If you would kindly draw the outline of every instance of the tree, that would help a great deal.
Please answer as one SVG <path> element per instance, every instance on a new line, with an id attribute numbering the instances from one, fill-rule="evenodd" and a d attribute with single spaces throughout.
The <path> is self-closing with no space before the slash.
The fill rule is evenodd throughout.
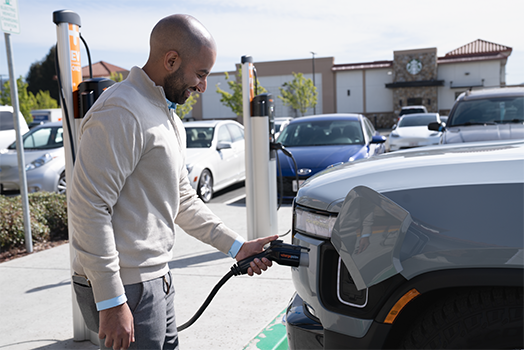
<path id="1" fill-rule="evenodd" d="M 193 105 L 196 103 L 199 96 L 198 94 L 194 93 L 187 99 L 185 103 L 181 105 L 177 105 L 176 112 L 177 115 L 182 119 L 193 109 Z"/>
<path id="2" fill-rule="evenodd" d="M 36 96 L 32 92 L 28 91 L 28 84 L 23 79 L 21 75 L 17 80 L 17 84 L 19 104 L 20 111 L 28 124 L 33 120 L 31 113 L 32 110 L 37 109 L 58 108 L 57 101 L 50 96 L 49 91 L 39 91 Z M 8 81 L 3 85 L 3 90 L 0 95 L 0 102 L 4 105 L 12 105 L 11 100 L 11 91 L 10 82 Z"/>
<path id="3" fill-rule="evenodd" d="M 116 82 L 120 82 L 124 80 L 123 79 L 122 73 L 118 72 L 111 72 L 110 77 L 110 79 Z"/>
<path id="4" fill-rule="evenodd" d="M 237 71 L 236 80 L 229 80 L 229 76 L 228 72 L 225 72 L 225 78 L 228 83 L 229 88 L 234 92 L 232 94 L 222 89 L 216 84 L 217 92 L 222 96 L 220 100 L 224 106 L 229 107 L 239 117 L 243 115 L 243 108 L 242 85 L 242 72 L 240 66 Z M 257 94 L 268 92 L 265 88 L 261 86 L 257 77 Z"/>
<path id="5" fill-rule="evenodd" d="M 294 79 L 290 82 L 286 82 L 279 89 L 282 96 L 278 96 L 283 102 L 286 105 L 290 106 L 294 109 L 300 111 L 302 116 L 306 113 L 308 108 L 316 106 L 317 102 L 318 92 L 311 79 L 305 79 L 302 73 L 293 73 Z"/>
<path id="6" fill-rule="evenodd" d="M 59 92 L 56 74 L 55 61 L 56 46 L 52 46 L 47 55 L 43 60 L 31 64 L 29 71 L 26 77 L 26 81 L 28 85 L 27 90 L 36 95 L 40 91 L 49 91 L 52 98 L 58 101 L 59 97 Z"/>

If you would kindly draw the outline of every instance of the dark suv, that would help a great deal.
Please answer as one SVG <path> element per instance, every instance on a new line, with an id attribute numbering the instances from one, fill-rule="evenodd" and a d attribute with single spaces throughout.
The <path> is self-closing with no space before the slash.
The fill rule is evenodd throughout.
<path id="1" fill-rule="evenodd" d="M 445 125 L 435 122 L 428 125 L 428 130 L 443 131 L 441 144 L 493 140 L 524 139 L 524 88 L 516 87 L 503 88 L 468 91 L 460 95 L 453 106 Z"/>

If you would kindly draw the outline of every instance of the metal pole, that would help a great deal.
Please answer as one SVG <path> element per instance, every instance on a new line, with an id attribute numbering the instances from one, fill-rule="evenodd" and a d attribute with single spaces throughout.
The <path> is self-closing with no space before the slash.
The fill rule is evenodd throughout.
<path id="1" fill-rule="evenodd" d="M 316 53 L 315 52 L 311 52 L 312 56 L 312 67 L 313 81 L 314 87 L 316 87 L 315 80 L 315 61 L 314 57 Z M 316 104 L 314 107 L 314 115 L 316 115 Z"/>
<path id="2" fill-rule="evenodd" d="M 31 231 L 30 212 L 27 190 L 27 181 L 25 169 L 25 159 L 23 142 L 21 133 L 21 129 L 19 117 L 19 104 L 17 82 L 14 73 L 14 68 L 12 56 L 12 48 L 9 33 L 4 33 L 5 39 L 11 90 L 11 100 L 13 108 L 13 116 L 16 135 L 16 142 L 18 166 L 19 173 L 20 189 L 23 212 L 24 231 L 25 235 L 26 250 L 29 254 L 33 252 L 32 235 Z"/>

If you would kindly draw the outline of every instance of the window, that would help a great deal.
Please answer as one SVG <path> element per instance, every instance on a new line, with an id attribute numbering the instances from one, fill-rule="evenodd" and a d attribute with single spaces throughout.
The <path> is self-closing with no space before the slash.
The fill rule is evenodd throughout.
<path id="1" fill-rule="evenodd" d="M 26 134 L 23 139 L 24 139 L 23 144 L 25 149 L 50 149 L 63 147 L 63 127 L 50 127 L 40 128 Z M 16 149 L 16 144 L 14 142 L 8 149 Z"/>
<path id="2" fill-rule="evenodd" d="M 232 142 L 231 136 L 226 126 L 221 126 L 218 131 L 218 142 Z"/>
<path id="3" fill-rule="evenodd" d="M 232 137 L 233 142 L 242 141 L 244 138 L 243 130 L 237 125 L 233 124 L 228 124 L 226 125 Z"/>

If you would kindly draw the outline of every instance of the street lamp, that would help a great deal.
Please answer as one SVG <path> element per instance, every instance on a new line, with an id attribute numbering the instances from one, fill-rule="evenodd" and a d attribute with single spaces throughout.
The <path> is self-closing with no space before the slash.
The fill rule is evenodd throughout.
<path id="1" fill-rule="evenodd" d="M 314 87 L 316 87 L 315 80 L 315 62 L 314 58 L 316 53 L 312 51 L 311 50 L 312 58 L 312 67 L 313 81 Z M 314 107 L 314 115 L 316 115 L 316 104 Z"/>

